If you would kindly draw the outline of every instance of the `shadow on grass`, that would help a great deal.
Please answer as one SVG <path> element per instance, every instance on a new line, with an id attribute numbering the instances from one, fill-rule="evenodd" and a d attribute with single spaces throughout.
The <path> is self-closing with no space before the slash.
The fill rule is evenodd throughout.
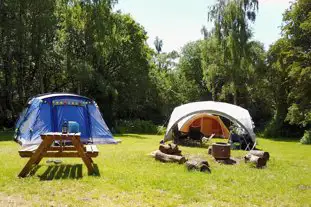
<path id="1" fill-rule="evenodd" d="M 93 172 L 92 176 L 100 177 L 100 174 L 99 169 L 97 164 L 93 164 L 94 170 L 94 174 Z"/>
<path id="2" fill-rule="evenodd" d="M 0 131 L 0 141 L 13 141 L 14 133 L 13 131 Z"/>
<path id="3" fill-rule="evenodd" d="M 45 172 L 41 175 L 37 176 L 43 181 L 49 180 L 68 179 L 81 179 L 82 177 L 82 164 L 68 165 L 60 164 L 62 165 L 49 165 Z"/>
<path id="4" fill-rule="evenodd" d="M 73 165 L 67 164 L 62 164 L 60 165 L 49 165 L 47 169 L 40 175 L 38 175 L 41 181 L 57 180 L 64 179 L 80 179 L 83 177 L 82 174 L 82 164 L 77 164 Z M 94 169 L 94 173 L 88 176 L 94 176 L 99 177 L 100 175 L 99 169 L 97 164 L 93 164 Z M 29 176 L 31 176 L 35 175 L 38 170 L 43 165 L 37 165 L 30 171 Z"/>
<path id="5" fill-rule="evenodd" d="M 81 179 L 82 177 L 82 164 L 69 165 L 65 165 L 64 164 L 60 165 L 49 165 L 45 172 L 41 175 L 37 176 L 39 177 L 41 181 L 55 180 L 64 179 Z M 94 164 L 94 170 L 95 170 L 94 174 L 91 175 L 95 176 L 100 176 L 100 173 L 97 164 Z"/>

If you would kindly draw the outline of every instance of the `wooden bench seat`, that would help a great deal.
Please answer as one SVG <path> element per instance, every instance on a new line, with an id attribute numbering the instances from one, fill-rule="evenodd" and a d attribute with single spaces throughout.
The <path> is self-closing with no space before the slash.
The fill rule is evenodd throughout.
<path id="1" fill-rule="evenodd" d="M 99 151 L 96 145 L 88 145 L 84 146 L 86 147 L 86 153 L 89 155 L 87 156 L 93 157 L 97 157 L 99 153 Z"/>
<path id="2" fill-rule="evenodd" d="M 20 157 L 24 158 L 31 157 L 37 149 L 38 147 L 38 145 L 31 145 L 33 146 L 28 146 L 21 149 L 19 152 Z M 99 153 L 99 151 L 96 145 L 86 145 L 85 144 L 84 149 L 89 157 L 97 157 Z M 51 147 L 46 151 L 54 151 L 58 150 L 59 147 Z M 64 149 L 69 150 L 72 148 L 73 149 L 75 148 L 69 147 L 64 147 Z M 67 157 L 76 157 L 79 155 L 73 156 L 75 155 L 71 153 L 71 154 L 72 155 Z M 69 155 L 69 153 L 67 154 Z"/>
<path id="3" fill-rule="evenodd" d="M 19 149 L 19 153 L 20 157 L 31 157 L 35 151 L 35 149 L 36 151 L 39 145 L 32 145 L 30 146 L 25 147 L 20 150 Z"/>

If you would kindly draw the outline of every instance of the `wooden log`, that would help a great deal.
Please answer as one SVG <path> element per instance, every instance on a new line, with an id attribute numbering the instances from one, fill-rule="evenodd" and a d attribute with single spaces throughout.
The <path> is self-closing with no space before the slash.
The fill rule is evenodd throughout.
<path id="1" fill-rule="evenodd" d="M 186 162 L 186 158 L 183 156 L 176 155 L 172 155 L 166 154 L 162 152 L 159 150 L 158 149 L 155 153 L 155 159 L 163 162 L 179 162 L 177 163 L 182 164 Z"/>
<path id="2" fill-rule="evenodd" d="M 160 151 L 166 154 L 173 155 L 177 155 L 181 156 L 181 150 L 179 150 L 178 145 L 172 143 L 170 144 L 166 144 L 168 145 L 162 144 L 160 145 L 159 148 Z"/>
<path id="3" fill-rule="evenodd" d="M 188 160 L 185 164 L 188 170 L 197 170 L 201 172 L 204 172 L 211 173 L 211 170 L 210 170 L 208 162 L 206 160 L 198 159 L 194 159 L 192 160 Z"/>
<path id="4" fill-rule="evenodd" d="M 248 152 L 250 153 L 249 154 L 257 156 L 261 158 L 263 158 L 267 160 L 269 160 L 270 154 L 269 156 L 269 152 L 262 151 L 258 150 L 252 150 Z"/>
<path id="5" fill-rule="evenodd" d="M 208 154 L 211 155 L 212 155 L 212 147 L 211 145 L 208 149 Z"/>
<path id="6" fill-rule="evenodd" d="M 259 157 L 251 154 L 249 154 L 245 156 L 245 161 L 246 163 L 250 163 L 256 165 L 257 168 L 261 168 L 265 166 L 266 166 L 266 164 L 267 160 L 264 158 Z"/>

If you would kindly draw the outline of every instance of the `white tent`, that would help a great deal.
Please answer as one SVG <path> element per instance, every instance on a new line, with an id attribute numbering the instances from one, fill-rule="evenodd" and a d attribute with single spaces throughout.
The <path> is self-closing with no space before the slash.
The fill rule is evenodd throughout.
<path id="1" fill-rule="evenodd" d="M 182 105 L 175 108 L 172 113 L 168 124 L 166 133 L 164 139 L 164 141 L 172 140 L 172 127 L 178 123 L 185 118 L 194 114 L 201 113 L 208 113 L 224 117 L 246 130 L 250 136 L 253 142 L 256 144 L 256 138 L 255 134 L 253 130 L 253 123 L 250 115 L 248 110 L 238 106 L 226 103 L 221 102 L 207 101 L 201 102 L 194 102 Z"/>

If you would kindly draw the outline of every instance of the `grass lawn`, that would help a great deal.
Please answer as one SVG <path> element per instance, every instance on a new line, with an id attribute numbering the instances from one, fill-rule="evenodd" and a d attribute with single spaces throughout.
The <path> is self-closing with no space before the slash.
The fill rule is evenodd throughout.
<path id="1" fill-rule="evenodd" d="M 0 206 L 157 206 L 289 206 L 311 206 L 311 146 L 302 145 L 295 141 L 276 141 L 265 139 L 259 139 L 259 147 L 270 152 L 270 160 L 266 169 L 255 169 L 243 163 L 233 166 L 217 164 L 207 154 L 207 149 L 200 148 L 181 147 L 183 154 L 207 158 L 211 166 L 212 173 L 208 174 L 197 172 L 188 172 L 183 165 L 160 163 L 147 155 L 158 148 L 158 143 L 162 136 L 146 135 L 131 135 L 117 136 L 122 139 L 122 143 L 118 145 L 99 145 L 100 155 L 93 160 L 98 165 L 100 176 L 88 176 L 86 166 L 82 165 L 82 160 L 73 158 L 63 159 L 63 164 L 57 166 L 53 164 L 46 164 L 46 159 L 42 160 L 39 168 L 35 171 L 33 176 L 22 179 L 16 177 L 28 159 L 19 157 L 18 152 L 20 146 L 11 140 L 12 133 L 0 133 Z M 233 157 L 241 157 L 247 153 L 244 151 L 232 151 Z"/>

